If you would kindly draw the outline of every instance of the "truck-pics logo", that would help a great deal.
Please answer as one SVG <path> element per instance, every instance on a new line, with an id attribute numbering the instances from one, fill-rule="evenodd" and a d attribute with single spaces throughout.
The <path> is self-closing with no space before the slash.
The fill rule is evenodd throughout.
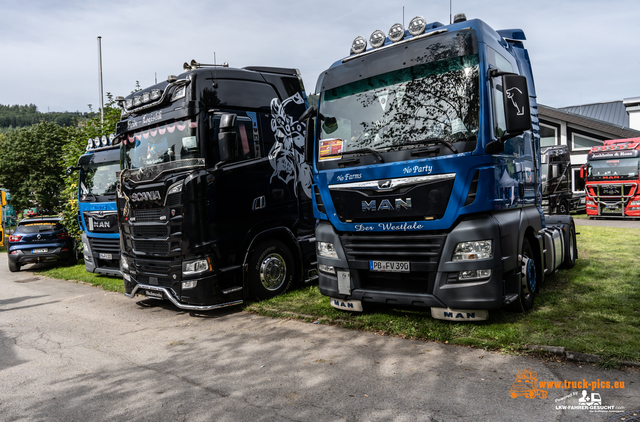
<path id="1" fill-rule="evenodd" d="M 155 190 L 157 191 L 139 192 L 133 193 L 131 196 L 131 200 L 134 202 L 145 201 L 149 201 L 160 200 L 161 198 L 159 191 Z"/>
<path id="2" fill-rule="evenodd" d="M 406 201 L 399 198 L 395 198 L 395 207 L 388 199 L 384 199 L 381 201 L 379 206 L 377 206 L 377 201 L 373 200 L 369 202 L 365 201 L 362 201 L 362 211 L 373 211 L 394 210 L 399 211 L 401 208 L 406 209 L 412 209 L 412 202 L 411 198 L 406 198 Z"/>
<path id="3" fill-rule="evenodd" d="M 515 381 L 512 385 L 510 391 L 510 397 L 514 398 L 522 396 L 532 399 L 539 398 L 546 399 L 548 392 L 539 388 L 539 384 L 537 378 L 537 372 L 534 372 L 530 367 L 526 367 L 518 373 Z"/>

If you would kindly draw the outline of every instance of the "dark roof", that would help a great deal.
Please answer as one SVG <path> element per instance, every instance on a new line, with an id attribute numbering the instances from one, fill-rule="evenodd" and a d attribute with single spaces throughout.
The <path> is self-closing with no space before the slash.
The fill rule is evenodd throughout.
<path id="1" fill-rule="evenodd" d="M 545 117 L 565 121 L 568 123 L 581 126 L 590 129 L 602 132 L 612 139 L 623 139 L 627 138 L 640 137 L 640 131 L 613 124 L 606 121 L 560 109 L 558 109 L 538 104 L 539 116 L 542 121 Z"/>
<path id="2" fill-rule="evenodd" d="M 608 122 L 619 127 L 629 128 L 629 116 L 623 103 L 623 101 L 613 101 L 611 102 L 606 102 L 572 106 L 559 108 L 559 110 L 562 110 L 587 117 Z"/>

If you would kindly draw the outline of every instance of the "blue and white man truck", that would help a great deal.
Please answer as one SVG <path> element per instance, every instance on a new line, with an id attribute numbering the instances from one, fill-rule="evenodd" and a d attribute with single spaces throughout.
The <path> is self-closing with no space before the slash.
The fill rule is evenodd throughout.
<path id="1" fill-rule="evenodd" d="M 468 20 L 460 13 L 452 24 L 430 23 L 420 16 L 413 19 L 406 30 L 401 23 L 392 26 L 387 37 L 380 29 L 371 34 L 369 49 L 364 37 L 355 38 L 350 55 L 338 61 L 319 76 L 316 91 L 319 95 L 318 110 L 310 110 L 305 117 L 310 119 L 306 146 L 313 149 L 312 168 L 320 292 L 338 309 L 359 311 L 369 302 L 430 308 L 434 319 L 463 320 L 487 320 L 489 311 L 507 306 L 522 311 L 530 309 L 543 278 L 562 266 L 573 267 L 577 254 L 574 223 L 570 216 L 545 217 L 541 209 L 540 142 L 535 86 L 522 29 L 495 31 L 479 19 Z"/>
<path id="2" fill-rule="evenodd" d="M 120 171 L 120 144 L 113 134 L 109 137 L 103 135 L 88 140 L 86 153 L 79 157 L 77 167 L 67 169 L 68 174 L 75 170 L 79 170 L 78 198 L 79 209 L 78 214 L 79 227 L 82 231 L 81 237 L 85 267 L 88 272 L 103 274 L 113 276 L 122 277 L 120 269 L 120 244 L 117 218 L 116 195 L 117 178 L 116 173 Z"/>

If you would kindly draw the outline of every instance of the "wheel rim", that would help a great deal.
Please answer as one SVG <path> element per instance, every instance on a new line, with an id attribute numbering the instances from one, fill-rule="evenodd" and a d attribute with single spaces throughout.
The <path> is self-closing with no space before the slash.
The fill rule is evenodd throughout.
<path id="1" fill-rule="evenodd" d="M 278 290 L 285 282 L 287 274 L 286 263 L 283 257 L 276 253 L 271 253 L 264 258 L 260 267 L 260 280 L 264 288 L 270 291 Z"/>
<path id="2" fill-rule="evenodd" d="M 526 265 L 526 275 L 527 281 L 526 279 L 527 287 L 530 293 L 536 293 L 536 273 L 535 264 L 533 259 L 529 258 Z"/>

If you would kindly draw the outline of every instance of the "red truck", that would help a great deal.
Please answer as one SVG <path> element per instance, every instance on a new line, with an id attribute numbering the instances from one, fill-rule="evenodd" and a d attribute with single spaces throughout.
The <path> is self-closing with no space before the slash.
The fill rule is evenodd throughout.
<path id="1" fill-rule="evenodd" d="M 621 218 L 640 218 L 640 138 L 631 138 L 627 139 L 606 140 L 602 146 L 596 146 L 592 148 L 587 157 L 587 163 L 581 167 L 581 177 L 585 180 L 586 203 L 586 212 L 589 217 L 596 218 L 616 217 Z"/>

